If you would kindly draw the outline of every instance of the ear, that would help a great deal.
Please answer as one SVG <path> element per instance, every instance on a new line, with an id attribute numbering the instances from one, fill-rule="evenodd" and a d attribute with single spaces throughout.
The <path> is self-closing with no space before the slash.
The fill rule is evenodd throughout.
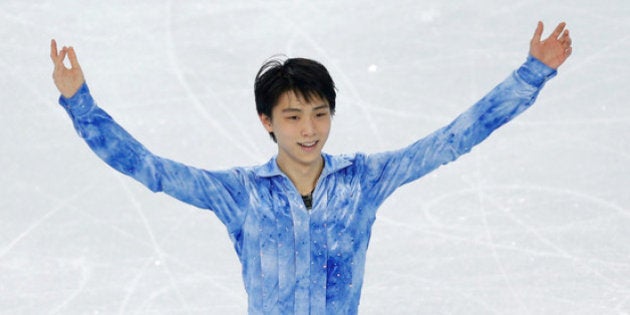
<path id="1" fill-rule="evenodd" d="M 268 116 L 264 114 L 260 114 L 259 117 L 260 120 L 265 129 L 270 133 L 273 132 L 272 121 L 271 117 Z"/>

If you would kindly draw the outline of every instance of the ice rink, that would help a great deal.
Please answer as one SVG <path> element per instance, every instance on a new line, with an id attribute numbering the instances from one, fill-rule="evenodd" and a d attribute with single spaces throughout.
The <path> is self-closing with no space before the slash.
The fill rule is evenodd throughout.
<path id="1" fill-rule="evenodd" d="M 630 4 L 627 0 L 517 1 L 413 1 L 409 0 L 263 1 L 227 0 L 205 1 L 141 1 L 1 0 L 0 5 L 0 71 L 0 127 L 0 314 L 244 314 L 248 308 L 239 263 L 226 231 L 212 212 L 197 209 L 150 190 L 109 168 L 93 154 L 75 132 L 64 110 L 57 103 L 58 93 L 51 79 L 50 38 L 56 38 L 60 45 L 74 45 L 95 101 L 154 153 L 208 170 L 265 163 L 277 149 L 257 120 L 253 96 L 253 79 L 260 65 L 273 54 L 314 58 L 327 66 L 338 86 L 337 111 L 326 151 L 330 153 L 377 152 L 402 147 L 444 125 L 482 97 L 524 61 L 538 19 L 546 23 L 545 38 L 559 21 L 566 21 L 573 37 L 574 54 L 542 91 L 535 105 L 462 158 L 397 191 L 379 210 L 369 248 L 360 314 L 630 314 Z"/>

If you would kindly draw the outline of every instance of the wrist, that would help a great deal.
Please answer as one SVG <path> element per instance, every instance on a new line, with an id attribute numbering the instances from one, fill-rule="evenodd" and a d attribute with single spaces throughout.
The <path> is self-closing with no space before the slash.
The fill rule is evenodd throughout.
<path id="1" fill-rule="evenodd" d="M 541 61 L 535 57 L 530 54 L 527 58 L 524 64 L 517 70 L 517 75 L 529 84 L 533 86 L 539 87 L 552 78 L 556 76 L 557 72 L 556 70 L 546 65 Z"/>
<path id="2" fill-rule="evenodd" d="M 81 86 L 72 96 L 68 97 L 62 94 L 59 99 L 59 104 L 63 107 L 74 116 L 79 116 L 87 112 L 92 108 L 93 104 L 89 89 L 85 81 Z"/>

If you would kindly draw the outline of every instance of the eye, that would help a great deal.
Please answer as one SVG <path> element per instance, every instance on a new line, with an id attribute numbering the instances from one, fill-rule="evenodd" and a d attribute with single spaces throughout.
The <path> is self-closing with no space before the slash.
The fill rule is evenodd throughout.
<path id="1" fill-rule="evenodd" d="M 298 116 L 287 116 L 286 119 L 291 120 L 296 120 L 296 122 L 299 118 Z"/>

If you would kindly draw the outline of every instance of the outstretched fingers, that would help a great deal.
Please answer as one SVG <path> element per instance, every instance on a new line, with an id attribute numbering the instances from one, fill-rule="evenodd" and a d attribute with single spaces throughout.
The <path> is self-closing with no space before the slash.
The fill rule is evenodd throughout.
<path id="1" fill-rule="evenodd" d="M 558 39 L 562 33 L 566 25 L 566 23 L 564 22 L 560 22 L 549 37 L 549 39 Z"/>
<path id="2" fill-rule="evenodd" d="M 55 40 L 53 39 L 52 38 L 51 43 L 50 56 L 52 61 L 53 61 L 55 64 L 58 57 L 57 44 Z"/>
<path id="3" fill-rule="evenodd" d="M 56 41 L 53 39 L 51 42 L 50 56 L 54 64 L 53 79 L 55 84 L 64 97 L 72 97 L 79 89 L 85 80 L 77 58 L 75 50 L 71 47 L 64 47 L 59 50 L 58 49 Z M 65 58 L 68 57 L 69 67 L 65 64 Z"/>
<path id="4" fill-rule="evenodd" d="M 568 29 L 566 29 L 562 34 L 559 40 L 566 46 L 571 46 L 572 42 Z"/>
<path id="5" fill-rule="evenodd" d="M 561 36 L 560 39 L 559 39 L 563 46 L 565 50 L 565 53 L 568 57 L 572 52 L 572 40 L 568 29 L 566 29 Z"/>
<path id="6" fill-rule="evenodd" d="M 60 52 L 57 48 L 57 44 L 54 38 L 51 42 L 51 49 L 50 56 L 56 68 L 63 66 L 63 61 L 66 55 L 66 50 L 65 46 Z"/>
<path id="7" fill-rule="evenodd" d="M 54 38 L 51 42 L 51 49 L 50 56 L 56 69 L 58 69 L 62 67 L 65 67 L 63 63 L 63 61 L 66 56 L 67 52 L 67 48 L 63 47 L 60 51 L 57 49 L 57 44 Z"/>
<path id="8" fill-rule="evenodd" d="M 539 21 L 530 44 L 530 54 L 551 68 L 557 69 L 572 54 L 572 42 L 569 31 L 566 27 L 566 22 L 560 22 L 549 36 L 541 40 L 543 29 L 543 25 L 541 21 Z"/>
<path id="9" fill-rule="evenodd" d="M 56 41 L 52 38 L 51 43 L 50 57 L 57 69 L 62 67 L 67 68 L 63 62 L 67 55 L 70 63 L 70 69 L 79 68 L 80 67 L 76 53 L 73 47 L 63 47 L 60 51 L 58 49 Z"/>
<path id="10" fill-rule="evenodd" d="M 532 39 L 533 42 L 540 42 L 541 40 L 542 35 L 544 26 L 542 22 L 543 21 L 539 21 L 537 25 L 537 27 L 534 33 L 534 35 Z"/>

